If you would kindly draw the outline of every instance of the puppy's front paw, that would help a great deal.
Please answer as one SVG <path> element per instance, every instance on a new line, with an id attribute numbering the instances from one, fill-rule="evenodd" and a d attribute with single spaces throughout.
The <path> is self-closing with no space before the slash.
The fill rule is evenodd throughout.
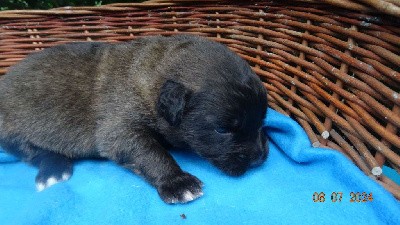
<path id="1" fill-rule="evenodd" d="M 192 175 L 188 173 L 182 173 L 178 175 L 173 177 L 168 180 L 164 181 L 161 185 L 158 186 L 158 192 L 163 201 L 169 204 L 178 203 L 185 203 L 196 199 L 203 195 L 202 189 L 203 183 L 199 179 Z"/>

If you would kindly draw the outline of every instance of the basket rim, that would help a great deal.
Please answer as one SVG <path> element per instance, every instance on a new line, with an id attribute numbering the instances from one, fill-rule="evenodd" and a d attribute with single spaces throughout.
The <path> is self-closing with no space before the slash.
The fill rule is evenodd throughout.
<path id="1" fill-rule="evenodd" d="M 33 15 L 90 15 L 97 14 L 101 11 L 117 12 L 121 12 L 129 10 L 132 8 L 140 8 L 144 7 L 146 8 L 164 6 L 168 7 L 185 4 L 196 4 L 219 3 L 239 2 L 241 1 L 217 0 L 198 0 L 194 1 L 186 0 L 149 0 L 139 3 L 113 3 L 97 6 L 69 6 L 61 7 L 45 10 L 30 9 L 26 10 L 8 10 L 0 11 L 0 18 L 28 18 L 28 14 L 32 16 L 29 18 L 34 18 Z M 400 0 L 362 0 L 358 1 L 346 0 L 325 0 L 321 1 L 313 0 L 293 0 L 297 3 L 310 4 L 329 5 L 348 10 L 370 13 L 376 13 L 394 16 L 400 18 Z M 244 1 L 250 3 L 254 1 Z"/>

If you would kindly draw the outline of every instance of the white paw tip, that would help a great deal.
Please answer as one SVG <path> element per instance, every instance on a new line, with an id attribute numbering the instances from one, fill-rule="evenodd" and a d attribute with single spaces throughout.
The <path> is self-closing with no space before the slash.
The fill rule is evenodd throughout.
<path id="1" fill-rule="evenodd" d="M 46 187 L 47 186 L 43 183 L 37 183 L 36 186 L 37 191 L 39 192 L 43 191 Z"/>
<path id="2" fill-rule="evenodd" d="M 38 192 L 40 192 L 49 187 L 55 184 L 60 182 L 62 180 L 58 180 L 54 177 L 51 177 L 47 179 L 45 183 L 42 182 L 36 183 L 36 188 Z M 70 174 L 63 174 L 63 175 L 62 179 L 64 180 L 68 179 L 70 176 Z M 64 179 L 65 177 L 66 179 Z"/>
<path id="3" fill-rule="evenodd" d="M 185 192 L 183 198 L 184 196 L 184 202 L 186 202 L 191 201 L 195 199 L 195 196 L 189 191 L 187 191 Z"/>
<path id="4" fill-rule="evenodd" d="M 195 194 L 189 191 L 187 191 L 184 193 L 183 200 L 184 198 L 183 202 L 187 202 L 192 201 L 202 196 L 203 194 L 203 192 L 201 191 Z"/>
<path id="5" fill-rule="evenodd" d="M 62 180 L 64 181 L 68 180 L 71 176 L 71 174 L 67 173 L 63 173 L 62 176 Z"/>
<path id="6" fill-rule="evenodd" d="M 50 177 L 46 182 L 46 187 L 49 187 L 59 182 L 58 181 L 55 177 Z"/>

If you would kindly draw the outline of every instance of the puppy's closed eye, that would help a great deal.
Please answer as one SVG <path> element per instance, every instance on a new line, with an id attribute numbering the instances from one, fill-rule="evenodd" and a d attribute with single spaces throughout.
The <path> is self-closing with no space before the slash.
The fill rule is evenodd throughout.
<path id="1" fill-rule="evenodd" d="M 217 127 L 216 129 L 215 127 L 215 132 L 219 133 L 217 134 L 225 135 L 230 134 L 232 133 L 230 129 L 228 128 L 221 127 Z"/>
<path id="2" fill-rule="evenodd" d="M 242 127 L 242 123 L 241 120 L 237 119 L 233 119 L 228 123 L 219 123 L 224 125 L 219 125 L 213 130 L 219 134 L 225 135 L 227 134 L 231 134 L 236 132 Z M 230 125 L 225 125 L 227 124 L 229 124 Z"/>

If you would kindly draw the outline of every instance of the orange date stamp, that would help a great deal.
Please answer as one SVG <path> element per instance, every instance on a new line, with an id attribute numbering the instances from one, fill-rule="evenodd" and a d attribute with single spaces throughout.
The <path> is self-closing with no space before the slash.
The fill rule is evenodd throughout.
<path id="1" fill-rule="evenodd" d="M 372 202 L 373 200 L 373 195 L 372 193 L 360 192 L 350 192 L 349 199 L 348 201 L 351 203 L 361 203 Z M 329 202 L 329 194 L 328 196 L 323 192 L 314 192 L 313 197 L 312 195 L 312 200 L 317 203 L 320 202 Z M 330 196 L 330 199 L 332 203 L 338 202 L 347 201 L 347 197 L 342 193 L 344 192 L 332 192 Z"/>

